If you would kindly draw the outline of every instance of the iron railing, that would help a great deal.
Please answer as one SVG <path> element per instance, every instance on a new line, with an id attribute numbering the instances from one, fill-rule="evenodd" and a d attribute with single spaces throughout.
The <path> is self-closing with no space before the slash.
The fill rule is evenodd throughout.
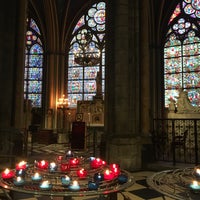
<path id="1" fill-rule="evenodd" d="M 177 163 L 184 163 L 199 164 L 200 158 L 200 148 L 199 150 L 200 142 L 200 119 L 154 119 L 152 137 L 152 141 L 154 149 L 154 157 L 156 161 L 166 161 L 173 162 L 174 166 Z"/>

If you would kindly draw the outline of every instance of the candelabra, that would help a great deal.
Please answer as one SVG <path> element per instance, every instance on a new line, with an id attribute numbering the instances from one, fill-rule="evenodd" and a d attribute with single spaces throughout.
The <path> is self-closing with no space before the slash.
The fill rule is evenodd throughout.
<path id="1" fill-rule="evenodd" d="M 66 112 L 68 109 L 69 111 L 69 106 L 70 104 L 67 98 L 66 99 L 64 94 L 61 99 L 60 97 L 57 102 L 57 109 L 62 111 L 62 118 L 63 116 L 62 121 L 62 128 L 64 134 L 65 131 L 65 122 L 66 116 L 65 118 Z"/>

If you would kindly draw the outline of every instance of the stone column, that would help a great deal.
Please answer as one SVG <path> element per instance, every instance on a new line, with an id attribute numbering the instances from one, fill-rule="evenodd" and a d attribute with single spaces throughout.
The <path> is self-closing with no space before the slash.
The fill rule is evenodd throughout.
<path id="1" fill-rule="evenodd" d="M 0 82 L 1 80 L 0 89 L 1 93 L 0 98 L 0 128 L 11 128 L 9 127 L 23 128 L 23 106 L 24 101 L 23 92 L 24 68 L 25 39 L 26 23 L 26 18 L 27 0 L 13 0 L 12 3 L 9 1 L 2 1 L 0 8 L 0 25 L 1 29 L 0 34 L 0 42 L 1 46 L 0 53 Z"/>
<path id="2" fill-rule="evenodd" d="M 110 162 L 118 162 L 122 168 L 129 170 L 139 169 L 141 166 L 141 147 L 140 134 L 141 130 L 140 123 L 140 95 L 139 91 L 140 83 L 140 73 L 138 57 L 139 48 L 139 44 L 138 9 L 139 11 L 138 1 L 118 0 L 117 1 L 109 2 L 107 6 L 108 18 L 109 23 L 107 27 L 108 31 L 108 38 L 107 51 L 109 55 L 107 55 L 106 84 L 106 91 L 105 120 L 106 150 L 106 159 Z M 113 32 L 109 31 L 113 29 Z"/>

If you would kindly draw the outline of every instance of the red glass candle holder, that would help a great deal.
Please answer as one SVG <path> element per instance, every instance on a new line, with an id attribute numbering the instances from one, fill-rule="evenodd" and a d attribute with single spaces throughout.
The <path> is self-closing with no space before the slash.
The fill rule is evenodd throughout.
<path id="1" fill-rule="evenodd" d="M 77 167 L 79 165 L 80 161 L 78 158 L 70 158 L 69 162 L 71 167 Z"/>
<path id="2" fill-rule="evenodd" d="M 61 163 L 60 168 L 61 171 L 64 172 L 69 171 L 70 170 L 70 166 L 69 163 Z"/>
<path id="3" fill-rule="evenodd" d="M 43 160 L 42 160 L 37 163 L 37 167 L 41 169 L 48 169 L 49 165 L 49 163 L 47 161 Z"/>
<path id="4" fill-rule="evenodd" d="M 1 173 L 1 177 L 4 179 L 12 179 L 15 175 L 14 171 L 11 170 L 7 168 L 8 169 L 6 169 Z"/>
<path id="5" fill-rule="evenodd" d="M 16 170 L 22 170 L 20 169 L 25 170 L 27 167 L 27 163 L 28 162 L 22 161 L 17 164 L 16 165 Z"/>
<path id="6" fill-rule="evenodd" d="M 77 176 L 80 178 L 86 178 L 88 173 L 87 172 L 84 168 L 81 169 L 77 171 Z"/>
<path id="7" fill-rule="evenodd" d="M 108 169 L 104 171 L 104 180 L 110 180 L 114 179 L 114 175 L 115 176 L 113 172 L 110 170 Z"/>
<path id="8" fill-rule="evenodd" d="M 99 158 L 95 158 L 97 159 L 92 160 L 90 164 L 92 169 L 96 169 L 100 167 L 101 167 L 101 166 L 106 164 L 105 161 L 104 161 Z"/>

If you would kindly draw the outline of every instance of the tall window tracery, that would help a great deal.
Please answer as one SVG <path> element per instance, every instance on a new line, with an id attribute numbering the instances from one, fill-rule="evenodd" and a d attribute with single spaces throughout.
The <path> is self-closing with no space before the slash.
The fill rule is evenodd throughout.
<path id="1" fill-rule="evenodd" d="M 40 30 L 37 25 L 35 21 L 31 18 L 27 20 L 27 25 L 26 40 L 25 59 L 25 63 L 24 84 L 24 99 L 28 99 L 32 101 L 32 106 L 35 107 L 41 107 L 42 105 L 42 89 L 43 69 L 43 60 L 44 56 L 43 45 L 41 41 L 41 35 Z"/>
<path id="2" fill-rule="evenodd" d="M 190 101 L 193 106 L 200 106 L 200 33 L 200 0 L 183 0 L 178 4 L 173 13 L 169 21 L 169 27 L 164 47 L 164 78 L 165 100 L 165 107 L 168 107 L 170 100 L 175 100 L 176 103 L 179 96 L 180 90 L 184 90 L 188 92 L 188 97 Z"/>
<path id="3" fill-rule="evenodd" d="M 68 56 L 68 86 L 67 91 L 68 95 L 68 99 L 70 103 L 70 106 L 76 106 L 77 100 L 92 100 L 96 93 L 96 80 L 97 72 L 100 72 L 102 81 L 102 93 L 104 97 L 105 79 L 105 9 L 106 5 L 105 2 L 100 2 L 93 5 L 88 9 L 87 13 L 80 18 L 75 27 L 72 34 L 72 39 L 70 44 L 70 48 Z"/>

